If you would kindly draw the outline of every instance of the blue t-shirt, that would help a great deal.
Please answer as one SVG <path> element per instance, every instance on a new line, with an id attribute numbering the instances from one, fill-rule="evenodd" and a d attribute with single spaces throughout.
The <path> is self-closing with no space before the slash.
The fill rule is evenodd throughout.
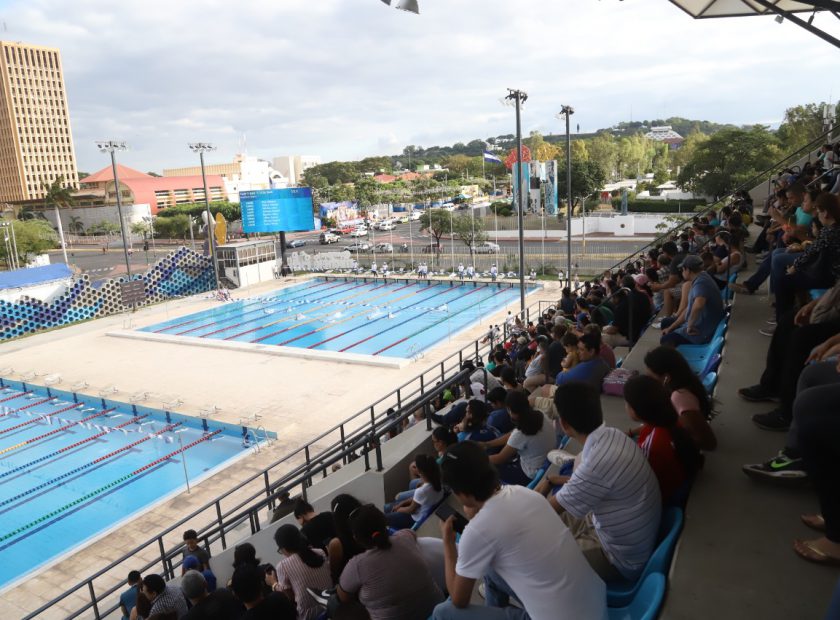
<path id="1" fill-rule="evenodd" d="M 131 587 L 122 593 L 119 598 L 121 605 L 125 607 L 127 614 L 122 616 L 122 620 L 128 620 L 130 615 L 131 610 L 135 607 L 137 598 L 138 586 L 136 585 Z"/>
<path id="2" fill-rule="evenodd" d="M 696 344 L 704 344 L 710 342 L 720 322 L 724 317 L 724 306 L 720 289 L 709 274 L 702 271 L 693 282 L 689 293 L 686 311 L 686 322 L 675 331 Z M 706 302 L 695 325 L 697 333 L 693 335 L 687 334 L 688 323 L 695 300 L 700 297 L 705 298 Z"/>
<path id="3" fill-rule="evenodd" d="M 491 412 L 488 418 L 488 425 L 498 430 L 501 435 L 505 434 L 513 430 L 514 426 L 506 408 L 501 408 Z"/>
<path id="4" fill-rule="evenodd" d="M 559 373 L 556 378 L 556 385 L 562 385 L 569 382 L 578 381 L 588 383 L 592 385 L 600 391 L 604 377 L 609 373 L 610 369 L 606 362 L 600 356 L 580 363 L 566 371 Z"/>
<path id="5" fill-rule="evenodd" d="M 457 434 L 459 442 L 465 441 L 470 440 L 468 441 L 483 442 L 490 441 L 499 437 L 497 429 L 485 426 L 480 429 L 471 431 L 463 431 Z"/>
<path id="6" fill-rule="evenodd" d="M 805 212 L 801 206 L 796 208 L 795 215 L 795 222 L 797 226 L 810 226 L 814 217 L 810 214 Z"/>

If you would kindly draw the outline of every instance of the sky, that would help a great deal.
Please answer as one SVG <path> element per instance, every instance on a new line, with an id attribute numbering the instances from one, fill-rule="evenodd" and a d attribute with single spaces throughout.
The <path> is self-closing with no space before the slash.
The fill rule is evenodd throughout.
<path id="1" fill-rule="evenodd" d="M 421 15 L 396 10 L 377 0 L 121 0 L 0 0 L 1 39 L 57 47 L 61 51 L 79 171 L 93 172 L 109 163 L 93 144 L 98 139 L 125 140 L 129 146 L 119 162 L 144 171 L 196 164 L 198 158 L 187 149 L 188 142 L 211 142 L 219 148 L 206 158 L 209 163 L 229 162 L 237 151 L 267 159 L 284 154 L 319 155 L 324 162 L 398 153 L 408 144 L 428 147 L 515 132 L 514 111 L 500 102 L 509 88 L 523 89 L 529 97 L 522 114 L 523 132 L 562 133 L 563 127 L 555 117 L 562 104 L 573 105 L 572 130 L 591 131 L 621 122 L 678 116 L 733 124 L 779 124 L 788 106 L 840 98 L 838 49 L 788 22 L 778 24 L 770 17 L 695 20 L 665 0 L 419 0 Z M 813 22 L 840 38 L 840 20 L 822 13 Z"/>

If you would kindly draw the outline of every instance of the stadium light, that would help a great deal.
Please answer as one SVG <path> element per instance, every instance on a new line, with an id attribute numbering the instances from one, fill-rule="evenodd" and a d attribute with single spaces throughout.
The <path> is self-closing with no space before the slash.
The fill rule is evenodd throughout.
<path id="1" fill-rule="evenodd" d="M 205 170 L 204 153 L 216 150 L 216 146 L 210 143 L 197 142 L 188 144 L 189 148 L 195 153 L 199 154 L 204 193 L 207 222 L 208 248 L 210 252 L 213 266 L 216 288 L 220 290 L 220 280 L 216 252 L 213 225 L 213 219 L 210 211 L 209 196 Z"/>
<path id="2" fill-rule="evenodd" d="M 571 106 L 563 105 L 556 118 L 561 119 L 565 117 L 566 133 L 566 161 L 567 183 L 567 219 L 566 223 L 567 229 L 567 276 L 570 283 L 572 275 L 571 262 L 572 247 L 571 234 L 573 205 L 572 200 L 571 165 L 570 126 L 570 116 L 574 114 L 574 110 Z"/>
<path id="3" fill-rule="evenodd" d="M 419 8 L 417 0 L 397 0 L 392 5 L 392 0 L 381 0 L 385 5 L 392 6 L 397 9 L 416 14 L 419 14 Z"/>
<path id="4" fill-rule="evenodd" d="M 528 96 L 524 91 L 508 88 L 508 94 L 503 98 L 504 105 L 515 105 L 516 116 L 517 158 L 518 165 L 515 182 L 517 190 L 518 203 L 517 207 L 518 217 L 519 276 L 520 284 L 520 312 L 523 323 L 526 319 L 525 312 L 524 247 L 524 210 L 525 204 L 522 183 L 522 174 L 523 156 L 521 126 L 521 106 L 527 100 Z"/>
<path id="5" fill-rule="evenodd" d="M 130 240 L 128 236 L 122 211 L 121 198 L 121 191 L 119 183 L 115 152 L 128 150 L 125 141 L 102 140 L 96 142 L 96 146 L 101 152 L 110 154 L 116 194 L 116 200 L 121 233 L 123 241 L 124 256 L 127 272 L 128 281 L 132 281 L 132 277 L 128 247 Z"/>

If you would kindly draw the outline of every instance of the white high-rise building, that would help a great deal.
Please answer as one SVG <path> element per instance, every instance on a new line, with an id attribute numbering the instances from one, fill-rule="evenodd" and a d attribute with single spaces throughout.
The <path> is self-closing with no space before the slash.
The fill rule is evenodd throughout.
<path id="1" fill-rule="evenodd" d="M 273 168 L 289 179 L 289 184 L 294 186 L 303 184 L 303 173 L 308 169 L 322 163 L 320 156 L 308 155 L 286 155 L 273 158 Z"/>
<path id="2" fill-rule="evenodd" d="M 275 168 L 268 161 L 238 153 L 232 163 L 218 164 L 205 164 L 206 174 L 212 174 L 221 176 L 224 182 L 226 195 L 231 202 L 239 202 L 239 191 L 279 188 L 287 188 L 290 184 L 288 176 Z M 201 175 L 200 165 L 182 168 L 164 169 L 163 177 Z"/>

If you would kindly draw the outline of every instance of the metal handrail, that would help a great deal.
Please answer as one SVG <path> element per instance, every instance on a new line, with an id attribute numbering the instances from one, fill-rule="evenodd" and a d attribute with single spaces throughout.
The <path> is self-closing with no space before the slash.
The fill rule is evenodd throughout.
<path id="1" fill-rule="evenodd" d="M 322 464 L 337 454 L 346 459 L 348 443 L 358 451 L 359 432 L 374 432 L 387 413 L 376 414 L 376 406 L 396 401 L 397 410 L 410 411 L 405 403 L 419 394 L 419 398 L 439 391 L 440 386 L 428 385 L 427 375 L 434 374 L 434 380 L 440 379 L 440 385 L 449 385 L 451 377 L 446 376 L 454 370 L 460 377 L 460 367 L 466 359 L 479 359 L 488 347 L 477 340 L 453 353 L 355 414 L 328 429 L 298 448 L 247 478 L 162 531 L 138 545 L 92 575 L 80 581 L 23 618 L 27 620 L 37 617 L 61 601 L 83 589 L 88 589 L 90 601 L 66 618 L 75 618 L 93 608 L 96 620 L 116 611 L 116 605 L 103 611 L 99 611 L 99 603 L 123 587 L 122 575 L 118 584 L 100 593 L 95 592 L 94 581 L 141 552 L 155 546 L 160 550 L 160 556 L 141 568 L 146 571 L 161 563 L 165 577 L 174 576 L 172 559 L 180 553 L 182 544 L 167 550 L 163 539 L 206 511 L 215 509 L 216 516 L 215 523 L 201 528 L 200 537 L 206 546 L 220 540 L 223 549 L 227 548 L 226 533 L 243 521 L 231 516 L 232 511 L 238 511 L 258 497 L 265 495 L 269 504 L 276 500 L 281 489 L 293 488 L 298 483 L 296 476 L 307 483 L 302 485 L 302 495 L 306 498 L 306 488 L 312 484 L 313 464 L 317 473 L 337 460 L 333 460 L 327 465 Z M 263 488 L 223 513 L 221 506 L 222 501 L 260 478 L 264 481 Z M 305 461 L 271 484 L 269 476 L 270 471 L 302 455 Z M 331 444 L 316 455 L 312 456 L 310 448 L 336 431 L 340 434 L 339 440 Z M 355 422 L 361 422 L 364 416 L 368 420 L 349 433 L 345 428 Z M 260 524 L 252 520 L 252 529 Z M 406 388 L 419 383 L 407 393 Z"/>

